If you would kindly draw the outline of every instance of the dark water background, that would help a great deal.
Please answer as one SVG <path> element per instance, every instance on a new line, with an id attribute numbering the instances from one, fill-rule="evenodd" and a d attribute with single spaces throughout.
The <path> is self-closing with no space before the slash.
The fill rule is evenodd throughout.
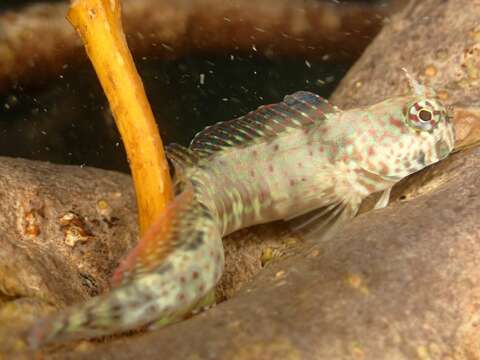
<path id="1" fill-rule="evenodd" d="M 252 53 L 197 54 L 173 60 L 135 59 L 142 77 L 165 143 L 176 142 L 186 145 L 194 134 L 209 124 L 237 117 L 261 105 L 279 101 L 287 94 L 300 90 L 309 90 L 327 98 L 354 60 L 342 63 L 310 60 L 306 58 L 266 58 L 252 51 Z M 106 100 L 91 66 L 87 64 L 79 68 L 72 69 L 68 68 L 46 87 L 34 90 L 14 89 L 6 94 L 0 94 L 0 155 L 34 159 L 66 164 L 86 165 L 115 170 L 128 171 L 124 150 L 113 122 Z M 18 7 L 22 1 L 1 1 L 0 10 L 13 6 Z"/>

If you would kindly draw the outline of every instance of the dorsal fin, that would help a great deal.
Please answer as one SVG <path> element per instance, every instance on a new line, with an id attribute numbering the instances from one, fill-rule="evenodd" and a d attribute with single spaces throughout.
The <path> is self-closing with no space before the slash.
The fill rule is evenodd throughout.
<path id="1" fill-rule="evenodd" d="M 172 144 L 167 145 L 165 149 L 167 158 L 174 164 L 175 168 L 181 170 L 192 166 L 196 164 L 200 158 L 198 154 L 191 150 L 179 144 L 175 143 L 170 143 Z"/>
<path id="2" fill-rule="evenodd" d="M 206 128 L 195 136 L 190 145 L 190 149 L 199 154 L 206 156 L 229 147 L 238 146 L 243 146 L 262 139 L 267 139 L 278 135 L 278 134 L 291 129 L 312 125 L 319 121 L 324 119 L 327 113 L 339 111 L 337 108 L 329 104 L 328 101 L 313 93 L 304 91 L 300 91 L 293 94 L 285 96 L 284 100 L 278 103 L 262 106 L 255 110 L 243 116 L 233 120 L 222 122 Z"/>

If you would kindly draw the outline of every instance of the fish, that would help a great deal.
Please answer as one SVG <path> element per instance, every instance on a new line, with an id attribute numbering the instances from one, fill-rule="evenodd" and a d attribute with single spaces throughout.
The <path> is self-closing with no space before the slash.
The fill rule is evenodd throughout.
<path id="1" fill-rule="evenodd" d="M 167 156 L 173 165 L 175 197 L 115 272 L 112 291 L 38 321 L 29 332 L 28 341 L 33 349 L 50 343 L 100 337 L 142 328 L 155 328 L 182 320 L 188 315 L 214 302 L 214 289 L 222 274 L 224 263 L 222 237 L 244 227 L 280 220 L 288 222 L 293 229 L 314 240 L 332 232 L 355 216 L 363 199 L 371 194 L 383 192 L 375 208 L 388 206 L 391 188 L 403 178 L 447 157 L 454 147 L 454 127 L 445 107 L 433 89 L 419 83 L 405 70 L 410 90 L 408 94 L 389 98 L 376 104 L 343 111 L 314 93 L 301 91 L 285 96 L 281 102 L 261 107 L 239 118 L 210 126 L 196 135 L 188 147 L 172 144 L 167 147 Z"/>

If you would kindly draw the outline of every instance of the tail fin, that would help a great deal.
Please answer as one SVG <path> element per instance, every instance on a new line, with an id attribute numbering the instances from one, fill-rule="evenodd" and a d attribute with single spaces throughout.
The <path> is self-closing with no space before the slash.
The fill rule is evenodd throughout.
<path id="1" fill-rule="evenodd" d="M 175 230 L 178 226 L 178 223 L 191 208 L 193 200 L 193 193 L 191 187 L 186 189 L 169 204 L 164 211 L 151 226 L 137 245 L 126 257 L 121 263 L 115 272 L 113 278 L 113 286 L 116 287 L 144 273 L 148 273 L 158 267 L 165 258 L 172 250 L 176 236 Z"/>
<path id="2" fill-rule="evenodd" d="M 164 324 L 180 319 L 187 314 L 213 289 L 223 270 L 223 248 L 217 222 L 208 208 L 200 201 L 191 184 L 188 182 L 184 190 L 165 211 L 115 273 L 115 282 L 120 285 L 108 293 L 79 306 L 73 307 L 38 323 L 30 333 L 29 342 L 33 348 L 55 341 L 104 336 L 133 329 L 158 321 Z"/>

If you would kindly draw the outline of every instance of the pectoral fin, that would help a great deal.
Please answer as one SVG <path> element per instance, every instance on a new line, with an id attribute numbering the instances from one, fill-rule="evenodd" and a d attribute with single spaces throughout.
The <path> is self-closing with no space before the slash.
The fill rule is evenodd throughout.
<path id="1" fill-rule="evenodd" d="M 391 188 L 387 188 L 389 189 L 384 190 L 381 196 L 378 200 L 374 208 L 375 209 L 381 209 L 387 207 L 389 203 L 391 191 Z"/>
<path id="2" fill-rule="evenodd" d="M 353 203 L 339 201 L 309 212 L 292 219 L 287 222 L 293 231 L 299 233 L 303 238 L 319 239 L 323 239 L 330 236 L 337 231 L 340 225 L 345 223 L 356 215 L 359 207 L 359 203 Z"/>

